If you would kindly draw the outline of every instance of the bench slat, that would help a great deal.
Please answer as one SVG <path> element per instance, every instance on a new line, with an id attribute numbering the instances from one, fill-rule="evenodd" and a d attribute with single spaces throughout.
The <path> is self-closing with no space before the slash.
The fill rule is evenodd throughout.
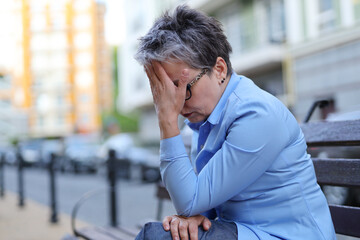
<path id="1" fill-rule="evenodd" d="M 136 236 L 138 234 L 131 231 L 126 230 L 123 228 L 115 227 L 105 226 L 103 227 L 98 227 L 100 230 L 109 235 L 113 237 L 113 239 L 117 239 L 126 240 L 134 239 Z"/>
<path id="2" fill-rule="evenodd" d="M 300 125 L 304 134 L 308 146 L 351 146 L 360 145 L 360 120 L 352 120 L 350 121 L 322 122 L 312 122 Z"/>
<path id="3" fill-rule="evenodd" d="M 335 205 L 331 205 L 329 206 L 333 221 L 336 233 L 348 235 L 356 237 L 360 237 L 360 208 L 345 206 Z"/>
<path id="4" fill-rule="evenodd" d="M 96 226 L 92 227 L 86 227 L 79 230 L 77 230 L 77 234 L 76 235 L 81 237 L 87 240 L 99 240 L 97 239 L 106 240 L 132 240 L 135 238 L 136 234 L 125 231 L 119 228 L 111 227 L 103 227 Z"/>
<path id="5" fill-rule="evenodd" d="M 322 184 L 339 186 L 356 187 L 360 187 L 360 159 L 340 159 L 318 158 L 313 158 L 313 161 L 316 173 L 318 183 Z"/>
<path id="6" fill-rule="evenodd" d="M 108 240 L 114 240 L 114 238 L 100 231 L 100 233 L 97 229 L 97 227 L 85 227 L 87 228 L 83 228 L 78 230 L 77 231 L 75 235 L 78 237 L 81 237 L 85 239 L 86 240 L 93 240 L 97 239 Z"/>

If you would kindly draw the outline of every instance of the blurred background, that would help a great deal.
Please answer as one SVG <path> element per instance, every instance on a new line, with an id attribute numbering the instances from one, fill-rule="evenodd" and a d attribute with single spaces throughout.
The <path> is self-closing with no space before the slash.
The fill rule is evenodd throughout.
<path id="1" fill-rule="evenodd" d="M 138 0 L 134 1 L 112 0 L 103 1 L 87 0 L 1 0 L 0 8 L 0 142 L 4 144 L 35 138 L 61 138 L 77 134 L 89 134 L 100 142 L 112 135 L 122 132 L 135 132 L 143 145 L 158 145 L 159 134 L 149 86 L 142 68 L 133 58 L 138 43 L 137 39 L 146 33 L 155 18 L 166 9 L 171 9 L 180 4 L 186 3 L 219 19 L 222 23 L 233 49 L 231 58 L 235 72 L 251 77 L 259 86 L 273 94 L 286 104 L 299 120 L 303 119 L 313 101 L 325 98 L 331 100 L 332 107 L 315 115 L 314 118 L 326 118 L 330 112 L 346 112 L 360 110 L 360 0 L 354 0 L 201 0 Z"/>
<path id="2" fill-rule="evenodd" d="M 41 169 L 48 164 L 51 152 L 59 155 L 58 168 L 63 172 L 79 173 L 83 172 L 96 173 L 106 160 L 108 149 L 116 149 L 118 159 L 130 159 L 133 164 L 145 163 L 153 171 L 143 172 L 141 177 L 150 182 L 158 180 L 158 173 L 152 169 L 158 166 L 159 131 L 148 81 L 141 66 L 133 59 L 138 43 L 137 39 L 148 31 L 156 17 L 168 9 L 174 9 L 177 5 L 185 3 L 192 7 L 203 11 L 221 21 L 233 50 L 231 60 L 235 71 L 254 80 L 257 85 L 279 98 L 293 113 L 300 123 L 304 119 L 313 102 L 325 98 L 328 102 L 327 107 L 316 111 L 311 118 L 332 120 L 360 118 L 360 0 L 195 0 L 189 1 L 178 0 L 0 0 L 0 150 L 9 166 L 17 164 L 16 154 L 20 151 L 26 165 Z"/>

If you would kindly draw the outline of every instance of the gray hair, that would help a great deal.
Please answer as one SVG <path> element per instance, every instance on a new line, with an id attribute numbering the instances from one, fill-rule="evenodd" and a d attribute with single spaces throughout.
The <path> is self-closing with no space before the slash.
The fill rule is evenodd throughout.
<path id="1" fill-rule="evenodd" d="M 205 68 L 211 71 L 213 66 L 216 64 L 217 57 L 222 57 L 225 61 L 228 69 L 227 76 L 232 73 L 231 63 L 229 57 L 232 49 L 222 29 L 222 25 L 219 21 L 212 17 L 207 16 L 202 12 L 192 9 L 185 5 L 179 5 L 171 16 L 168 11 L 162 16 L 156 20 L 153 26 L 146 35 L 140 38 L 140 43 L 135 58 L 141 65 L 146 65 L 155 60 L 161 62 L 170 60 L 181 61 L 186 63 L 193 68 L 201 69 Z"/>

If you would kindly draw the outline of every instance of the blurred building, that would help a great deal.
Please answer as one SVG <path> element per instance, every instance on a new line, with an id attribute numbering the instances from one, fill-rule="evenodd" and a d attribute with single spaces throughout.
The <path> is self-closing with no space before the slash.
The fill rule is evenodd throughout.
<path id="1" fill-rule="evenodd" d="M 20 135 L 26 135 L 28 130 L 27 125 L 27 120 L 28 120 L 26 112 L 20 110 L 13 107 L 12 101 L 13 101 L 12 94 L 13 96 L 11 81 L 12 83 L 11 75 L 3 71 L 2 73 L 0 70 L 0 145 L 5 144 L 10 140 L 14 140 Z"/>
<path id="2" fill-rule="evenodd" d="M 126 37 L 119 51 L 120 60 L 119 61 L 119 81 L 120 79 L 119 90 L 118 107 L 123 111 L 130 111 L 134 109 L 141 109 L 141 116 L 139 126 L 140 135 L 144 141 L 158 141 L 160 136 L 159 130 L 157 122 L 157 117 L 154 113 L 154 109 L 152 101 L 152 97 L 150 87 L 145 73 L 142 67 L 138 64 L 134 58 L 138 45 L 138 38 L 146 34 L 156 18 L 164 11 L 172 6 L 174 1 L 168 0 L 138 0 L 134 1 L 124 1 L 125 16 L 126 22 Z"/>
<path id="3" fill-rule="evenodd" d="M 189 1 L 177 0 L 166 2 L 172 8 L 179 4 L 186 3 L 190 6 L 205 12 L 221 21 L 229 41 L 233 48 L 231 59 L 235 72 L 251 78 L 260 87 L 277 97 L 294 112 L 295 116 L 301 121 L 313 102 L 319 98 L 330 98 L 336 107 L 332 108 L 338 111 L 348 111 L 360 108 L 360 66 L 359 62 L 360 54 L 360 37 L 359 33 L 360 0 L 225 0 L 221 1 L 211 0 L 195 0 Z M 129 13 L 127 25 L 128 30 L 122 53 L 121 70 L 123 75 L 119 76 L 123 84 L 120 88 L 124 95 L 118 101 L 124 104 L 119 107 L 126 109 L 140 108 L 144 110 L 142 125 L 142 134 L 149 139 L 158 140 L 159 136 L 156 117 L 152 103 L 151 93 L 148 81 L 140 66 L 132 59 L 136 49 L 137 39 L 148 31 L 153 21 L 154 17 L 159 16 L 165 4 L 151 4 L 147 2 L 136 1 L 139 5 L 134 7 Z"/>
<path id="4" fill-rule="evenodd" d="M 314 118 L 326 118 L 329 112 L 334 111 L 339 113 L 346 112 L 355 111 L 360 109 L 360 0 L 320 0 L 292 1 L 286 1 L 286 7 L 288 30 L 289 56 L 288 62 L 290 77 L 294 79 L 295 101 L 293 107 L 294 114 L 301 120 L 303 119 L 311 105 L 315 100 L 322 99 L 329 99 L 332 106 L 324 111 L 318 111 Z"/>
<path id="5" fill-rule="evenodd" d="M 16 107 L 27 110 L 29 118 L 29 132 L 30 136 L 42 137 L 47 136 L 61 136 L 77 132 L 99 132 L 101 128 L 101 112 L 112 108 L 111 66 L 104 37 L 104 26 L 103 22 L 105 10 L 104 4 L 91 0 L 14 0 L 13 10 L 16 17 L 15 24 L 17 30 L 16 41 L 16 50 L 17 63 L 13 68 L 13 102 Z"/>

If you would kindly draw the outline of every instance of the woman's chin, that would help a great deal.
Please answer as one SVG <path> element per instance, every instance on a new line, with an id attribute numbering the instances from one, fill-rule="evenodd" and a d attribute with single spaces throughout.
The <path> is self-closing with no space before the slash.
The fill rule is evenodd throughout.
<path id="1" fill-rule="evenodd" d="M 192 114 L 190 117 L 187 117 L 187 120 L 192 123 L 196 123 L 199 122 L 204 121 L 204 118 L 200 117 L 201 116 L 196 116 Z"/>

